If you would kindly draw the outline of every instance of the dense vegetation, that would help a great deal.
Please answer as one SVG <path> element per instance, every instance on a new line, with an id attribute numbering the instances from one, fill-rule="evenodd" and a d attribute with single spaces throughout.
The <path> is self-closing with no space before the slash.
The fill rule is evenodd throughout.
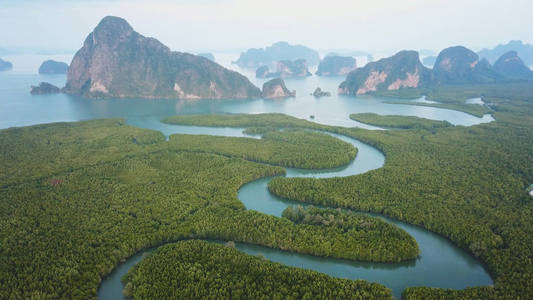
<path id="1" fill-rule="evenodd" d="M 123 120 L 112 119 L 69 123 L 61 123 L 9 129 L 0 131 L 0 188 L 0 299 L 53 298 L 94 298 L 98 284 L 121 261 L 142 249 L 181 239 L 194 238 L 222 239 L 253 243 L 275 248 L 323 256 L 379 261 L 409 259 L 399 255 L 391 259 L 386 239 L 371 245 L 374 255 L 369 257 L 353 250 L 360 246 L 351 244 L 351 235 L 335 228 L 294 223 L 289 220 L 246 210 L 237 197 L 237 189 L 245 183 L 261 177 L 283 174 L 282 168 L 252 162 L 242 159 L 252 148 L 252 143 L 264 143 L 260 140 L 245 139 L 229 139 L 237 149 L 223 155 L 209 153 L 219 151 L 210 147 L 217 142 L 226 143 L 225 138 L 178 135 L 166 142 L 160 133 L 124 125 Z M 329 153 L 330 159 L 336 159 L 334 145 L 343 148 L 345 144 L 332 141 L 331 137 L 311 132 L 290 130 L 273 132 L 270 144 L 273 150 L 291 146 L 291 138 L 305 144 L 306 135 L 314 142 L 324 139 L 333 152 Z M 199 144 L 193 149 L 183 149 L 183 142 L 191 143 L 195 137 L 206 143 L 204 149 Z M 314 150 L 309 147 L 300 147 L 297 152 L 302 158 L 312 154 Z"/>
<path id="2" fill-rule="evenodd" d="M 412 116 L 404 116 L 388 115 L 384 116 L 373 113 L 359 113 L 357 114 L 351 114 L 350 117 L 353 120 L 366 124 L 388 128 L 413 129 L 418 129 L 433 130 L 439 128 L 443 128 L 452 126 L 452 124 L 446 121 L 439 121 L 433 120 Z"/>
<path id="3" fill-rule="evenodd" d="M 386 103 L 436 107 L 450 109 L 461 111 L 480 117 L 484 115 L 493 113 L 499 109 L 504 109 L 505 106 L 513 106 L 521 103 L 525 100 L 530 99 L 533 92 L 533 84 L 525 82 L 518 83 L 513 83 L 488 84 L 480 85 L 456 85 L 430 89 L 406 89 L 398 91 L 384 91 L 376 92 L 375 95 L 405 99 L 414 99 L 425 95 L 427 100 L 435 101 L 439 103 L 429 103 L 399 100 L 390 100 Z M 478 97 L 482 97 L 487 105 L 468 104 L 465 100 Z M 513 110 L 513 114 L 522 114 L 526 111 Z M 494 99 L 497 101 L 490 101 Z"/>
<path id="4" fill-rule="evenodd" d="M 106 119 L 108 120 L 90 121 L 71 123 L 59 123 L 7 129 L 0 131 L 0 173 L 0 186 L 12 183 L 36 179 L 53 174 L 77 169 L 81 167 L 116 160 L 153 149 L 153 144 L 165 141 L 165 137 L 159 132 L 141 129 L 125 125 L 122 119 Z"/>
<path id="5" fill-rule="evenodd" d="M 123 280 L 126 282 L 125 294 L 136 299 L 369 299 L 392 299 L 391 291 L 378 284 L 374 284 L 363 281 L 356 281 L 333 278 L 318 272 L 285 266 L 267 261 L 259 257 L 247 255 L 231 247 L 197 240 L 192 240 L 166 245 L 161 247 L 130 270 Z"/>
<path id="6" fill-rule="evenodd" d="M 236 197 L 237 188 L 258 177 L 284 173 L 282 168 L 242 160 L 250 149 L 244 146 L 223 155 L 208 153 L 220 151 L 205 138 L 206 148 L 180 149 L 179 136 L 166 143 L 162 134 L 123 125 L 123 121 L 114 119 L 74 123 L 62 123 L 4 130 L 0 132 L 0 259 L 0 298 L 94 298 L 98 284 L 120 261 L 142 249 L 155 245 L 187 238 L 215 238 L 254 243 L 281 249 L 327 256 L 342 256 L 346 249 L 338 246 L 350 239 L 341 225 L 324 226 L 325 215 L 319 212 L 322 225 L 310 225 L 311 220 L 293 222 L 286 218 L 277 218 L 246 210 Z M 436 298 L 530 299 L 533 295 L 533 200 L 525 191 L 533 180 L 533 85 L 506 84 L 497 85 L 448 87 L 433 91 L 443 99 L 464 99 L 482 95 L 493 111 L 496 122 L 469 127 L 450 127 L 437 130 L 373 131 L 324 126 L 276 114 L 253 116 L 215 116 L 206 118 L 212 125 L 218 122 L 219 126 L 322 129 L 354 137 L 378 147 L 387 155 L 385 167 L 357 176 L 325 179 L 277 178 L 270 182 L 271 191 L 284 197 L 312 203 L 380 213 L 429 229 L 450 238 L 454 243 L 476 255 L 486 264 L 495 280 L 494 287 L 476 287 L 459 291 L 417 287 L 408 288 L 402 296 L 407 299 Z M 378 286 L 370 290 L 363 284 L 356 289 L 379 297 L 383 288 Z M 303 147 L 298 152 L 304 157 L 314 150 Z M 283 135 L 285 131 L 262 130 L 266 134 Z M 200 116 L 189 116 L 191 122 L 200 123 Z M 274 143 L 291 145 L 281 138 Z M 379 240 L 377 250 L 387 241 Z"/>
<path id="7" fill-rule="evenodd" d="M 246 114 L 222 114 L 200 115 L 179 115 L 166 118 L 161 121 L 168 124 L 204 126 L 235 127 L 254 127 L 287 128 L 303 128 L 322 129 L 327 127 L 306 120 L 294 118 L 283 114 L 273 113 L 267 114 L 256 114 L 252 115 Z"/>
<path id="8" fill-rule="evenodd" d="M 393 100 L 389 100 L 385 103 L 394 104 L 399 104 L 419 106 L 423 106 L 439 108 L 455 110 L 467 113 L 477 117 L 482 117 L 486 114 L 490 114 L 492 111 L 489 107 L 475 104 L 468 104 L 464 102 L 466 99 L 461 102 L 429 103 L 411 101 Z M 433 100 L 437 101 L 441 99 L 432 98 Z"/>
<path id="9" fill-rule="evenodd" d="M 497 122 L 468 127 L 449 127 L 434 132 L 426 131 L 373 131 L 322 126 L 304 121 L 276 115 L 244 116 L 239 114 L 234 122 L 228 122 L 216 117 L 208 118 L 212 123 L 240 127 L 252 124 L 256 127 L 305 127 L 332 131 L 354 137 L 377 147 L 387 155 L 385 167 L 358 176 L 324 179 L 294 178 L 277 178 L 271 181 L 269 187 L 272 192 L 286 198 L 312 203 L 380 213 L 421 226 L 450 238 L 454 243 L 479 257 L 487 266 L 495 280 L 495 287 L 478 287 L 459 291 L 428 288 L 409 288 L 405 294 L 405 298 L 470 298 L 501 299 L 518 298 L 527 299 L 533 297 L 533 234 L 533 200 L 525 191 L 533 180 L 533 86 L 525 82 L 504 84 L 447 86 L 431 91 L 430 99 L 451 103 L 462 102 L 466 99 L 482 96 L 489 106 Z"/>
<path id="10" fill-rule="evenodd" d="M 265 129 L 262 139 L 219 137 L 196 135 L 173 135 L 170 139 L 170 147 L 180 150 L 215 153 L 223 155 L 239 157 L 251 161 L 267 163 L 290 167 L 311 168 L 327 168 L 345 165 L 355 158 L 357 150 L 351 145 L 327 134 L 302 130 L 271 130 Z M 300 154 L 301 149 L 306 149 L 306 156 Z M 255 133 L 260 132 L 256 128 Z"/>
<path id="11" fill-rule="evenodd" d="M 318 180 L 297 178 L 271 180 L 269 187 L 271 191 L 283 197 L 317 204 L 377 212 L 424 227 L 448 237 L 455 243 L 479 257 L 488 267 L 495 279 L 495 288 L 477 288 L 460 291 L 449 291 L 411 288 L 407 294 L 414 298 L 446 295 L 450 298 L 460 297 L 503 298 L 530 298 L 533 294 L 533 232 L 533 200 L 525 193 L 525 189 L 533 180 L 533 123 L 533 93 L 522 100 L 505 96 L 506 92 L 511 96 L 514 88 L 502 86 L 496 92 L 489 86 L 485 89 L 479 86 L 478 95 L 482 93 L 493 105 L 497 122 L 465 128 L 460 127 L 437 131 L 433 134 L 409 131 L 396 131 L 386 132 L 346 129 L 345 134 L 367 141 L 383 150 L 387 156 L 387 162 L 383 168 L 358 176 Z M 439 92 L 450 95 L 461 90 L 454 87 Z"/>
<path id="12" fill-rule="evenodd" d="M 299 206 L 288 206 L 283 213 L 283 217 L 287 218 L 298 224 L 304 224 L 336 228 L 349 235 L 350 239 L 349 245 L 356 249 L 350 249 L 354 252 L 361 253 L 366 253 L 370 258 L 376 255 L 368 252 L 375 248 L 374 243 L 386 243 L 386 248 L 381 251 L 392 251 L 381 255 L 386 255 L 389 261 L 393 261 L 400 258 L 416 258 L 419 253 L 418 246 L 415 239 L 401 229 L 384 221 L 377 218 L 345 211 L 330 209 L 320 208 L 309 206 L 305 207 Z"/>

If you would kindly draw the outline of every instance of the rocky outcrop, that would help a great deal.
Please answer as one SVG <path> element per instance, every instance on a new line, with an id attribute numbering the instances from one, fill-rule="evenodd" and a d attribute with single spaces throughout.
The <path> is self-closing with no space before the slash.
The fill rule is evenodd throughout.
<path id="1" fill-rule="evenodd" d="M 451 84 L 487 83 L 501 79 L 501 76 L 493 70 L 489 62 L 485 59 L 480 60 L 477 54 L 470 50 L 462 46 L 456 46 L 445 49 L 440 52 L 433 68 L 434 77 L 436 85 Z"/>
<path id="2" fill-rule="evenodd" d="M 432 80 L 431 70 L 423 66 L 416 51 L 401 51 L 393 56 L 369 63 L 363 68 L 357 69 L 349 73 L 345 81 L 341 83 L 338 90 L 339 94 L 352 95 L 360 95 L 382 90 L 398 90 L 404 88 L 418 88 L 430 85 Z"/>
<path id="3" fill-rule="evenodd" d="M 292 61 L 284 60 L 276 63 L 276 72 L 270 73 L 268 66 L 264 66 L 260 67 L 256 70 L 256 78 L 264 78 L 279 77 L 283 78 L 306 77 L 312 75 L 308 70 L 307 62 L 303 59 Z"/>
<path id="4" fill-rule="evenodd" d="M 352 57 L 342 56 L 326 56 L 320 63 L 318 66 L 318 71 L 314 74 L 321 76 L 344 76 L 357 68 L 356 63 L 356 59 Z"/>
<path id="5" fill-rule="evenodd" d="M 532 78 L 533 72 L 526 66 L 522 60 L 518 55 L 516 51 L 511 51 L 504 54 L 497 60 L 493 66 L 495 71 L 506 77 L 511 78 Z"/>
<path id="6" fill-rule="evenodd" d="M 56 86 L 46 82 L 42 82 L 37 86 L 32 86 L 31 89 L 30 93 L 33 94 L 56 94 L 61 92 L 60 88 L 59 88 Z"/>
<path id="7" fill-rule="evenodd" d="M 0 59 L 0 71 L 6 71 L 11 70 L 13 66 L 10 62 Z"/>
<path id="8" fill-rule="evenodd" d="M 60 62 L 52 60 L 47 60 L 42 63 L 38 70 L 39 74 L 66 74 L 68 70 L 68 64 L 63 62 Z"/>
<path id="9" fill-rule="evenodd" d="M 210 99 L 243 99 L 260 97 L 260 90 L 256 87 L 245 77 L 237 72 L 231 71 L 205 58 L 186 53 L 174 52 L 154 38 L 145 37 L 134 31 L 132 27 L 123 19 L 116 17 L 105 17 L 86 39 L 82 48 L 76 53 L 68 70 L 67 82 L 64 92 L 90 97 L 151 98 Z"/>
<path id="10" fill-rule="evenodd" d="M 326 97 L 332 96 L 330 92 L 322 91 L 320 87 L 317 87 L 313 93 L 312 94 L 315 98 Z"/>
<path id="11" fill-rule="evenodd" d="M 319 63 L 320 60 L 319 53 L 307 47 L 300 45 L 291 45 L 286 42 L 278 42 L 269 47 L 254 49 L 250 49 L 245 52 L 241 53 L 237 61 L 232 62 L 242 68 L 257 68 L 261 66 L 274 66 L 276 62 L 283 61 L 292 61 L 300 59 L 305 59 L 309 65 L 315 65 Z"/>
<path id="12" fill-rule="evenodd" d="M 199 53 L 196 55 L 203 57 L 204 57 L 214 62 L 215 60 L 215 58 L 213 54 L 211 53 Z"/>
<path id="13" fill-rule="evenodd" d="M 276 78 L 263 83 L 262 97 L 266 99 L 277 99 L 291 97 L 295 97 L 297 92 L 293 91 L 289 91 L 285 85 L 284 80 L 280 78 Z"/>

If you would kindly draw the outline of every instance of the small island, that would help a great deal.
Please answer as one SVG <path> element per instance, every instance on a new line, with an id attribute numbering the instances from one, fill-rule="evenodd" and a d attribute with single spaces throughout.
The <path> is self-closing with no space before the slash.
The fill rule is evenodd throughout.
<path id="1" fill-rule="evenodd" d="M 38 70 L 39 74 L 47 74 L 51 75 L 52 74 L 66 74 L 68 70 L 68 64 L 64 62 L 60 62 L 52 60 L 47 60 L 42 63 Z"/>
<path id="2" fill-rule="evenodd" d="M 11 62 L 0 59 L 0 71 L 6 71 L 11 70 L 13 66 Z"/>
<path id="3" fill-rule="evenodd" d="M 42 82 L 37 86 L 32 86 L 31 89 L 30 93 L 33 95 L 52 94 L 56 94 L 61 92 L 60 88 L 47 82 Z"/>
<path id="4" fill-rule="evenodd" d="M 291 97 L 296 97 L 296 91 L 289 91 L 285 85 L 285 82 L 280 78 L 276 78 L 266 82 L 263 84 L 262 97 L 266 99 L 279 99 Z"/>
<path id="5" fill-rule="evenodd" d="M 318 86 L 312 94 L 315 98 L 326 97 L 330 97 L 331 95 L 331 93 L 326 91 L 321 91 L 323 90 L 319 87 Z"/>

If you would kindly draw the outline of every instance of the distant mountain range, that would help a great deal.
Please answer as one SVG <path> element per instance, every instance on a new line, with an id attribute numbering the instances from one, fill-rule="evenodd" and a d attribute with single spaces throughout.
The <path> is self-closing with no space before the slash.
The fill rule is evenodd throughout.
<path id="1" fill-rule="evenodd" d="M 263 66 L 274 66 L 275 63 L 279 61 L 293 61 L 301 59 L 305 59 L 308 65 L 314 66 L 318 64 L 320 60 L 320 57 L 318 52 L 308 47 L 300 45 L 291 45 L 286 42 L 277 42 L 271 46 L 264 48 L 253 48 L 241 53 L 239 58 L 235 61 L 233 63 L 243 68 L 257 68 Z"/>
<path id="2" fill-rule="evenodd" d="M 486 58 L 481 59 L 476 53 L 462 46 L 456 46 L 445 49 L 439 53 L 432 70 L 421 64 L 417 51 L 402 51 L 391 57 L 367 64 L 365 67 L 357 69 L 349 73 L 345 81 L 339 85 L 339 94 L 357 95 L 386 90 L 396 90 L 404 88 L 422 88 L 442 85 L 494 83 L 517 80 L 533 80 L 533 73 L 518 56 L 516 51 L 510 51 L 501 55 L 493 67 Z"/>
<path id="3" fill-rule="evenodd" d="M 533 66 L 533 45 L 527 44 L 519 40 L 509 41 L 507 44 L 501 44 L 492 49 L 484 49 L 478 52 L 478 55 L 483 58 L 485 58 L 492 64 L 496 62 L 496 60 L 504 54 L 510 51 L 516 51 L 518 55 L 523 61 L 527 66 Z"/>

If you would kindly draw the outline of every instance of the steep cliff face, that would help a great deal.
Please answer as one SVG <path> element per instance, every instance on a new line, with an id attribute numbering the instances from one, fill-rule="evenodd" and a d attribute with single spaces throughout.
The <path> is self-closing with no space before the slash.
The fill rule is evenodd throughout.
<path id="1" fill-rule="evenodd" d="M 346 79 L 339 87 L 339 94 L 354 95 L 360 95 L 375 91 L 384 90 L 396 90 L 404 88 L 415 88 L 424 87 L 430 85 L 432 79 L 431 71 L 423 66 L 416 51 L 402 51 L 391 57 L 367 64 L 364 68 L 357 69 L 349 73 Z"/>
<path id="2" fill-rule="evenodd" d="M 280 78 L 276 78 L 263 83 L 262 97 L 266 99 L 278 99 L 290 97 L 295 97 L 297 92 L 293 91 L 289 91 L 285 85 L 284 80 Z"/>
<path id="3" fill-rule="evenodd" d="M 509 78 L 525 78 L 527 77 L 531 78 L 533 76 L 533 72 L 526 66 L 522 60 L 518 55 L 516 51 L 511 51 L 504 54 L 495 62 L 494 66 L 494 70 L 499 73 Z"/>
<path id="4" fill-rule="evenodd" d="M 435 80 L 435 84 L 457 84 L 480 83 L 485 83 L 497 81 L 502 77 L 493 70 L 489 62 L 485 59 L 480 60 L 477 54 L 470 50 L 462 46 L 456 46 L 445 49 L 441 51 L 434 65 L 433 70 Z"/>
<path id="5" fill-rule="evenodd" d="M 318 71 L 317 69 L 316 75 L 323 76 L 344 76 L 357 68 L 356 59 L 352 57 L 342 56 L 327 56 L 322 60 L 318 66 Z"/>
<path id="6" fill-rule="evenodd" d="M 42 63 L 38 70 L 39 74 L 66 74 L 68 70 L 68 64 L 65 63 L 52 60 L 47 60 Z"/>
<path id="7" fill-rule="evenodd" d="M 315 65 L 319 63 L 320 58 L 318 52 L 302 45 L 291 45 L 286 42 L 277 42 L 271 46 L 264 48 L 250 49 L 245 52 L 241 53 L 237 61 L 233 62 L 235 64 L 243 68 L 257 68 L 264 65 L 269 66 L 273 66 L 277 62 L 285 60 L 293 61 L 299 59 L 305 59 L 309 65 Z"/>
<path id="8" fill-rule="evenodd" d="M 132 27 L 123 19 L 116 17 L 105 17 L 86 39 L 82 48 L 76 53 L 68 70 L 67 82 L 64 92 L 90 97 L 152 98 L 211 99 L 236 98 L 240 99 L 260 97 L 260 90 L 256 87 L 245 77 L 236 72 L 227 69 L 203 57 L 181 52 L 172 52 L 164 45 L 154 38 L 147 38 L 134 31 Z"/>

